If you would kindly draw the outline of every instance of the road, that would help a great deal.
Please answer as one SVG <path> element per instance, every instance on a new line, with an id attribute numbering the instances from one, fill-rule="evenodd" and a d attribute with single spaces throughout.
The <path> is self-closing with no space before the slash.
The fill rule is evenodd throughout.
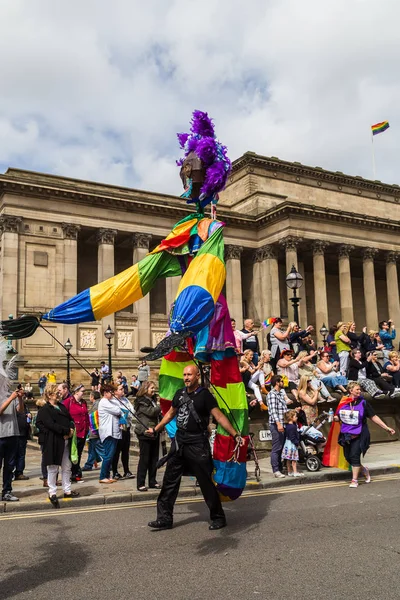
<path id="1" fill-rule="evenodd" d="M 352 490 L 343 482 L 312 484 L 274 491 L 255 492 L 226 506 L 229 527 L 216 532 L 209 532 L 205 504 L 195 499 L 177 504 L 174 530 L 150 531 L 145 524 L 156 515 L 154 506 L 149 503 L 63 510 L 38 514 L 0 515 L 1 557 L 0 598 L 53 600 L 64 597 L 89 600 L 151 599 L 176 600 L 297 599 L 398 599 L 399 563 L 400 558 L 399 475 L 378 476 L 374 482 Z"/>

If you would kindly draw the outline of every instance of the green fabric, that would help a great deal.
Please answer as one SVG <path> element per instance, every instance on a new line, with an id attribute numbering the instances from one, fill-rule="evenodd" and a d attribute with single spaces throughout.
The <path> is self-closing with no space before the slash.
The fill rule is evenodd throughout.
<path id="1" fill-rule="evenodd" d="M 225 406 L 225 408 L 220 407 L 221 412 L 228 418 L 235 430 L 238 426 L 242 435 L 248 435 L 249 428 L 248 425 L 248 410 L 242 410 L 236 409 L 228 410 Z M 223 435 L 229 435 L 222 426 L 218 424 L 217 432 Z"/>
<path id="2" fill-rule="evenodd" d="M 163 376 L 162 373 L 159 377 L 159 393 L 161 398 L 168 400 L 172 400 L 176 392 L 176 391 L 184 386 L 182 377 L 178 378 L 170 376 L 165 374 Z"/>
<path id="3" fill-rule="evenodd" d="M 181 268 L 177 257 L 167 252 L 161 252 L 159 253 L 146 255 L 138 264 L 138 270 L 143 297 L 154 287 L 157 279 L 182 275 Z"/>
<path id="4" fill-rule="evenodd" d="M 224 250 L 223 231 L 223 227 L 221 227 L 216 230 L 213 233 L 204 243 L 201 247 L 197 254 L 197 257 L 207 253 L 215 256 L 219 258 L 223 264 L 224 262 Z"/>
<path id="5" fill-rule="evenodd" d="M 337 354 L 342 351 L 346 351 L 350 352 L 351 348 L 350 345 L 340 340 L 340 335 L 345 335 L 342 330 L 338 330 L 335 334 L 336 350 Z"/>

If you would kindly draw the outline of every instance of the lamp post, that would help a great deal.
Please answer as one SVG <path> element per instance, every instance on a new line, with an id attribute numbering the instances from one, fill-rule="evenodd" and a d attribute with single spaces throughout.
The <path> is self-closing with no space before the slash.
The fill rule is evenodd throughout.
<path id="1" fill-rule="evenodd" d="M 69 392 L 71 388 L 70 367 L 70 352 L 73 346 L 69 338 L 68 338 L 64 345 L 64 347 L 67 353 L 67 372 L 66 381 Z"/>
<path id="2" fill-rule="evenodd" d="M 321 336 L 323 337 L 323 342 L 325 348 L 326 342 L 326 338 L 329 332 L 329 331 L 326 326 L 324 322 L 323 324 L 319 331 Z"/>
<path id="3" fill-rule="evenodd" d="M 112 345 L 111 341 L 115 335 L 109 324 L 109 326 L 104 333 L 104 335 L 108 341 L 107 345 L 108 347 L 108 352 L 109 372 L 109 381 L 112 382 L 112 357 L 111 353 Z"/>
<path id="4" fill-rule="evenodd" d="M 297 291 L 303 284 L 303 277 L 296 269 L 293 264 L 291 270 L 286 277 L 286 284 L 289 289 L 293 290 L 293 297 L 289 299 L 291 300 L 293 306 L 294 316 L 294 321 L 299 325 L 299 315 L 298 310 L 299 302 L 301 298 L 297 296 Z"/>

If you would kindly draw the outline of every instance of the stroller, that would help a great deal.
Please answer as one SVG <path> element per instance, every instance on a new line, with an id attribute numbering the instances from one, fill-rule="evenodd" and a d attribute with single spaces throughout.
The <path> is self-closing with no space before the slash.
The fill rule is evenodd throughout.
<path id="1" fill-rule="evenodd" d="M 328 412 L 324 412 L 319 416 L 309 425 L 305 424 L 299 429 L 300 433 L 299 456 L 299 462 L 304 463 L 308 471 L 314 472 L 319 471 L 322 465 L 323 448 L 327 440 L 319 430 L 329 418 Z"/>

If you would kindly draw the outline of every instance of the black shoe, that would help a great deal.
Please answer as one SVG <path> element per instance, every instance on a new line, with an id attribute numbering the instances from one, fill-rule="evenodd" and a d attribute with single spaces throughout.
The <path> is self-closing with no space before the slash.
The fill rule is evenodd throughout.
<path id="1" fill-rule="evenodd" d="M 128 472 L 124 474 L 122 478 L 125 479 L 134 479 L 135 477 L 134 473 L 133 475 L 129 470 Z"/>
<path id="2" fill-rule="evenodd" d="M 209 527 L 209 531 L 210 529 L 211 531 L 220 529 L 226 527 L 227 524 L 226 521 L 213 521 Z"/>
<path id="3" fill-rule="evenodd" d="M 80 496 L 80 493 L 75 491 L 71 491 L 69 494 L 65 493 L 64 494 L 64 498 L 75 498 Z"/>
<path id="4" fill-rule="evenodd" d="M 113 474 L 112 478 L 116 480 L 122 479 L 122 477 L 118 472 L 114 474 Z"/>
<path id="5" fill-rule="evenodd" d="M 51 497 L 50 495 L 50 501 L 53 506 L 55 509 L 59 509 L 60 507 L 60 505 L 58 499 L 56 495 L 52 495 Z"/>
<path id="6" fill-rule="evenodd" d="M 153 529 L 161 530 L 172 529 L 173 525 L 172 523 L 164 522 L 160 520 L 156 519 L 158 520 L 150 521 L 148 524 L 149 527 Z"/>

